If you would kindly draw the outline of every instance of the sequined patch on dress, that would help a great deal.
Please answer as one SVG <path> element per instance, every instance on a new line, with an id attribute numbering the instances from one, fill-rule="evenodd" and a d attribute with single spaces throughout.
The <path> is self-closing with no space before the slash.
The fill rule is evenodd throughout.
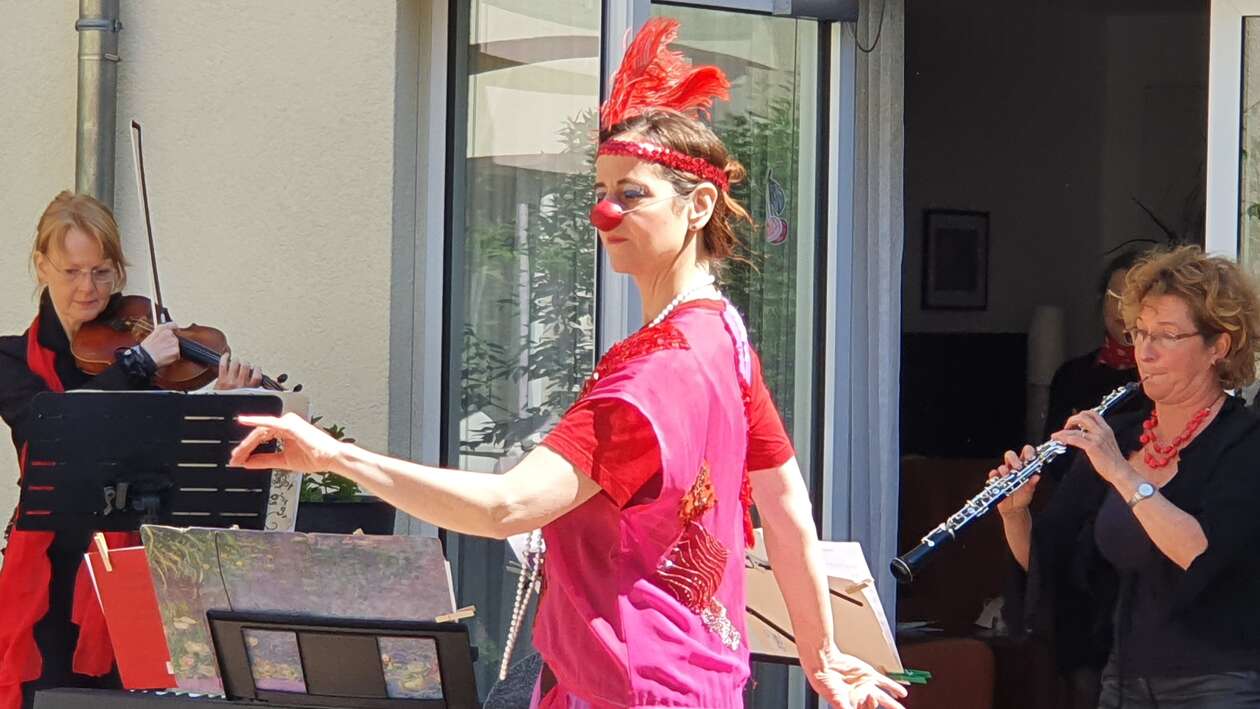
<path id="1" fill-rule="evenodd" d="M 680 520 L 684 525 L 696 521 L 716 504 L 716 493 L 712 483 L 709 465 L 707 461 L 702 463 L 701 469 L 695 481 L 687 494 L 683 496 L 680 512 Z"/>
<path id="2" fill-rule="evenodd" d="M 711 631 L 718 635 L 724 645 L 732 650 L 739 650 L 741 635 L 729 618 L 726 609 L 715 596 L 722 580 L 729 553 L 717 538 L 710 534 L 699 521 L 700 517 L 717 503 L 707 463 L 705 463 L 688 493 L 683 498 L 679 515 L 684 529 L 673 548 L 658 568 L 655 578 L 658 584 L 668 591 L 686 607 L 699 615 L 703 624 Z"/>

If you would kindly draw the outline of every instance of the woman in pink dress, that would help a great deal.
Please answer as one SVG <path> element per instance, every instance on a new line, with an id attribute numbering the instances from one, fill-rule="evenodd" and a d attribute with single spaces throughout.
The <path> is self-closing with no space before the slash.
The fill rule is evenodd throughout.
<path id="1" fill-rule="evenodd" d="M 603 110 L 592 216 L 615 270 L 635 278 L 648 322 L 603 356 L 574 405 L 542 444 L 507 474 L 491 475 L 434 468 L 381 456 L 335 440 L 298 418 L 243 417 L 241 422 L 257 427 L 234 452 L 233 465 L 306 471 L 333 470 L 420 519 L 457 532 L 495 538 L 541 529 L 546 551 L 534 641 L 545 663 L 533 704 L 544 709 L 591 707 L 742 707 L 750 654 L 744 622 L 744 548 L 752 542 L 750 505 L 758 506 L 772 566 L 788 607 L 804 673 L 821 698 L 840 708 L 898 708 L 906 690 L 858 659 L 840 653 L 832 641 L 833 620 L 806 488 L 738 312 L 720 295 L 714 274 L 737 246 L 732 222 L 749 217 L 728 191 L 745 173 L 698 114 L 726 95 L 729 83 L 715 67 L 694 67 L 666 46 L 677 36 L 677 22 L 659 18 L 649 21 L 629 49 Z M 259 444 L 274 439 L 281 445 L 278 453 L 252 454 Z"/>

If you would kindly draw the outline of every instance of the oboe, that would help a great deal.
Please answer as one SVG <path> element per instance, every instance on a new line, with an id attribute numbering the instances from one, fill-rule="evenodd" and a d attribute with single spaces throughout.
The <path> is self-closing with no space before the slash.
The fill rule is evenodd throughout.
<path id="1" fill-rule="evenodd" d="M 981 492 L 966 502 L 963 507 L 922 538 L 921 542 L 910 551 L 892 560 L 889 567 L 900 584 L 913 581 L 915 572 L 926 562 L 937 549 L 956 538 L 961 531 L 989 512 L 1040 472 L 1045 465 L 1066 451 L 1068 447 L 1061 442 L 1050 440 L 1035 448 L 1035 457 L 1019 469 L 989 480 Z M 1111 392 L 1092 410 L 1100 415 L 1104 415 L 1118 404 L 1124 401 L 1140 387 L 1140 383 L 1133 382 Z"/>

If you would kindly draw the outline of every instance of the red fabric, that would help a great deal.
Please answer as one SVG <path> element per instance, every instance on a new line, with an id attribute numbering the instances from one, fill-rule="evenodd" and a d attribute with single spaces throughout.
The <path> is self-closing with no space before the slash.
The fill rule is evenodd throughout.
<path id="1" fill-rule="evenodd" d="M 678 152 L 666 147 L 649 143 L 642 143 L 614 140 L 607 140 L 599 146 L 598 155 L 608 155 L 632 157 L 661 165 L 697 176 L 712 183 L 724 192 L 729 192 L 729 179 L 724 170 L 701 158 Z"/>
<path id="2" fill-rule="evenodd" d="M 38 679 L 42 672 L 42 659 L 32 630 L 48 611 L 52 568 L 47 552 L 54 538 L 51 532 L 13 530 L 9 539 L 0 573 L 0 709 L 20 709 L 22 702 L 21 684 Z M 113 654 L 98 601 L 82 566 L 76 581 L 72 620 L 81 627 L 73 664 L 74 672 L 99 677 L 109 672 L 113 662 Z M 55 353 L 39 345 L 39 318 L 38 314 L 27 332 L 27 365 L 53 392 L 62 393 L 66 390 L 55 371 Z M 131 533 L 106 533 L 110 547 L 138 544 L 138 535 Z M 25 472 L 27 448 L 24 444 L 19 458 L 21 476 Z"/>
<path id="3" fill-rule="evenodd" d="M 1135 352 L 1134 347 L 1125 345 L 1112 337 L 1110 333 L 1106 333 L 1103 346 L 1100 348 L 1097 359 L 1097 363 L 1118 370 L 1132 369 L 1136 368 Z"/>
<path id="4" fill-rule="evenodd" d="M 34 625 L 47 613 L 49 601 L 48 591 L 51 580 L 51 564 L 46 553 L 54 535 L 49 533 L 13 531 L 0 572 L 0 709 L 20 709 L 22 702 L 21 684 L 37 679 L 42 674 L 42 659 L 33 634 Z"/>
<path id="5" fill-rule="evenodd" d="M 594 480 L 619 506 L 625 506 L 660 469 L 660 451 L 656 436 L 649 423 L 635 407 L 618 399 L 579 399 L 542 443 L 562 456 L 580 472 Z M 796 455 L 763 378 L 759 360 L 753 353 L 753 381 L 749 393 L 750 439 L 747 468 L 753 471 L 778 467 Z M 592 379 L 582 391 L 583 398 L 601 378 L 629 356 L 644 353 L 620 350 L 614 347 L 600 362 Z M 678 309 L 698 307 L 720 312 L 725 306 L 721 301 L 697 300 L 681 304 Z M 675 346 L 672 340 L 657 338 L 658 342 L 650 347 Z"/>
<path id="6" fill-rule="evenodd" d="M 565 458 L 578 470 L 598 484 L 619 506 L 624 507 L 642 487 L 661 468 L 659 447 L 651 426 L 636 408 L 620 400 L 599 399 L 580 402 L 567 413 L 557 427 L 544 439 L 543 444 Z"/>
<path id="7" fill-rule="evenodd" d="M 758 354 L 753 350 L 752 355 L 752 379 L 749 395 L 750 438 L 747 464 L 750 472 L 779 467 L 795 456 L 795 450 L 785 428 L 778 410 L 765 383 Z"/>

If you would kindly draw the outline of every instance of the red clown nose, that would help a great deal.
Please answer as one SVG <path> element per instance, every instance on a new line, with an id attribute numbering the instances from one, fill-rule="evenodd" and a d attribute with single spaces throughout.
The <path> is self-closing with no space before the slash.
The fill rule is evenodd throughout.
<path id="1" fill-rule="evenodd" d="M 600 231 L 611 231 L 617 228 L 623 221 L 624 211 L 620 205 L 608 199 L 602 199 L 590 210 L 590 223 Z"/>

